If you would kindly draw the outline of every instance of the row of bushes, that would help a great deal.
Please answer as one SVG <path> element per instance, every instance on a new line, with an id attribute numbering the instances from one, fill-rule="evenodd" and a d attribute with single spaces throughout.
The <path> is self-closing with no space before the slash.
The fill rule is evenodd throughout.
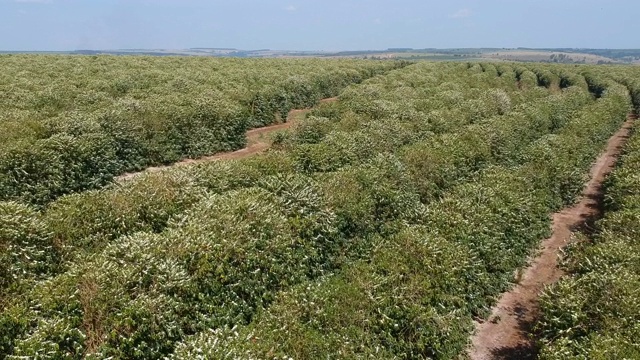
<path id="1" fill-rule="evenodd" d="M 364 155 L 353 159 L 357 164 L 373 154 L 388 151 L 395 151 L 399 146 L 433 136 L 435 128 L 442 134 L 442 127 L 438 124 L 450 122 L 449 131 L 464 128 L 467 123 L 456 120 L 456 104 L 452 103 L 446 110 L 450 111 L 437 110 L 423 121 L 418 121 L 417 117 L 393 120 L 382 119 L 373 121 L 365 115 L 351 116 L 349 106 L 327 104 L 320 109 L 337 107 L 336 114 L 346 114 L 339 123 L 333 120 L 316 117 L 297 128 L 290 137 L 289 147 L 296 145 L 296 149 L 286 147 L 287 153 L 275 152 L 256 159 L 249 159 L 239 162 L 217 162 L 191 167 L 180 167 L 158 174 L 149 174 L 133 180 L 96 190 L 65 196 L 51 203 L 43 214 L 51 229 L 55 240 L 64 249 L 65 257 L 77 251 L 91 253 L 118 237 L 138 231 L 162 231 L 171 217 L 185 211 L 206 192 L 222 193 L 234 189 L 251 186 L 263 176 L 305 169 L 306 164 L 312 164 L 314 168 L 319 167 L 302 155 L 309 152 L 307 145 L 319 142 L 331 131 L 334 142 L 320 146 L 324 148 L 347 147 Z M 518 101 L 544 99 L 544 92 L 533 91 L 526 97 L 518 96 L 512 91 L 507 94 Z M 479 90 L 470 86 L 458 95 L 465 101 L 476 98 Z M 338 167 L 340 160 L 318 150 L 313 151 L 327 163 Z M 408 73 L 403 77 L 414 79 L 410 74 L 421 70 L 411 67 L 391 73 Z M 460 74 L 458 68 L 452 68 L 448 77 L 465 79 L 464 72 Z M 429 64 L 430 71 L 446 71 Z M 497 107 L 486 116 L 492 116 L 498 113 Z M 381 81 L 372 78 L 367 84 Z M 393 96 L 393 90 L 384 96 Z M 399 112 L 407 108 L 397 107 Z M 417 94 L 416 101 L 423 99 Z M 478 83 L 476 87 L 485 85 Z"/>
<path id="2" fill-rule="evenodd" d="M 541 298 L 541 317 L 537 325 L 541 348 L 540 359 L 640 359 L 640 325 L 640 240 L 640 177 L 638 173 L 640 166 L 640 137 L 637 123 L 631 138 L 625 146 L 624 153 L 613 173 L 608 177 L 605 185 L 606 203 L 604 219 L 598 221 L 593 232 L 575 234 L 582 241 L 571 247 L 563 260 L 563 268 L 568 274 L 557 283 L 546 289 Z"/>
<path id="3" fill-rule="evenodd" d="M 171 228 L 180 228 L 182 219 L 189 216 L 185 211 L 209 196 L 207 193 L 225 193 L 231 190 L 256 186 L 268 174 L 278 174 L 282 177 L 286 172 L 295 172 L 295 159 L 291 159 L 283 153 L 272 153 L 262 158 L 252 159 L 236 163 L 215 163 L 193 169 L 179 169 L 159 174 L 151 174 L 146 177 L 108 189 L 87 192 L 62 198 L 49 206 L 43 216 L 53 234 L 53 240 L 57 245 L 60 252 L 67 262 L 72 261 L 71 271 L 50 281 L 56 284 L 67 281 L 67 285 L 78 284 L 76 274 L 78 264 L 88 263 L 95 264 L 93 258 L 102 253 L 101 249 L 121 236 L 139 231 L 161 232 L 172 218 L 173 224 Z M 346 233 L 359 226 L 347 224 L 353 218 L 343 214 L 337 219 L 337 227 Z M 6 317 L 18 332 L 28 330 L 30 322 L 24 323 L 20 326 L 13 322 L 15 313 L 8 311 Z M 17 305 L 12 309 L 20 309 L 28 300 L 17 297 L 12 302 Z M 370 219 L 372 224 L 391 218 L 391 214 Z M 383 153 L 387 145 L 382 144 L 374 150 Z M 372 186 L 378 177 L 372 175 L 367 182 Z M 36 293 L 30 291 L 28 298 L 36 295 L 36 302 L 42 301 Z M 65 289 L 63 285 L 55 285 L 60 289 Z M 106 278 L 119 279 L 112 275 Z M 24 314 L 17 317 L 24 319 Z M 371 225 L 375 229 L 378 225 Z"/>
<path id="4" fill-rule="evenodd" d="M 170 218 L 183 212 L 204 196 L 207 191 L 218 193 L 241 187 L 249 187 L 266 174 L 293 172 L 300 162 L 283 155 L 275 153 L 258 159 L 250 159 L 239 163 L 218 162 L 193 168 L 182 168 L 160 174 L 153 174 L 122 184 L 63 197 L 51 203 L 41 216 L 51 234 L 48 241 L 56 244 L 57 252 L 65 264 L 79 256 L 95 253 L 100 250 L 109 242 L 121 236 L 140 231 L 160 232 L 165 228 Z M 457 74 L 458 69 L 451 67 L 448 77 L 464 79 L 464 72 Z M 478 91 L 469 86 L 470 92 L 460 92 L 460 97 L 475 97 Z M 387 143 L 380 143 L 373 151 L 383 151 L 387 147 Z M 446 71 L 432 66 L 428 71 Z M 416 141 L 419 137 L 411 135 L 411 141 Z M 392 129 L 391 124 L 387 124 L 384 129 Z M 417 129 L 419 124 L 414 124 L 411 129 Z M 424 123 L 425 127 L 434 128 L 429 124 Z M 463 122 L 458 122 L 458 127 L 463 126 Z M 45 165 L 33 163 L 36 167 Z M 305 132 L 302 128 L 297 133 Z M 482 82 L 475 85 L 482 86 Z M 455 103 L 448 106 L 455 107 Z"/>
<path id="5" fill-rule="evenodd" d="M 66 241 L 78 241 L 78 247 L 90 249 L 94 246 L 92 236 L 106 237 L 137 230 L 152 231 L 113 239 L 106 249 L 76 258 L 68 272 L 45 282 L 12 303 L 3 314 L 2 323 L 14 333 L 4 345 L 6 350 L 16 345 L 15 356 L 62 355 L 80 357 L 93 352 L 106 356 L 147 358 L 164 356 L 186 335 L 209 328 L 218 328 L 249 322 L 258 309 L 265 307 L 283 290 L 325 275 L 360 257 L 370 259 L 372 250 L 404 231 L 406 223 L 430 225 L 439 221 L 440 211 L 432 211 L 421 203 L 415 186 L 425 179 L 411 178 L 401 157 L 408 144 L 391 141 L 370 148 L 373 155 L 343 166 L 338 172 L 295 172 L 298 168 L 295 152 L 275 153 L 235 165 L 216 164 L 190 171 L 207 176 L 184 177 L 185 185 L 169 186 L 157 196 L 154 187 L 140 185 L 141 200 L 129 202 L 124 191 L 119 198 L 123 205 L 108 217 L 103 229 L 100 216 L 72 225 Z M 581 91 L 573 89 L 539 104 L 545 109 L 536 114 L 537 104 L 522 108 L 519 118 L 530 125 L 509 121 L 501 116 L 469 126 L 484 126 L 487 130 L 497 123 L 502 130 L 490 140 L 497 154 L 507 139 L 520 138 L 523 128 L 536 129 L 536 134 L 522 138 L 520 146 L 513 144 L 512 148 L 519 149 L 547 132 L 558 132 L 577 121 L 567 114 L 588 100 Z M 61 222 L 75 220 L 79 214 L 108 214 L 114 208 L 90 203 L 83 208 L 84 201 L 114 199 L 116 192 L 99 191 L 71 197 L 68 204 L 61 203 Z M 622 106 L 610 100 L 600 102 L 579 113 L 596 117 L 604 114 L 603 105 Z M 497 156 L 483 165 L 471 167 L 459 178 L 474 177 L 472 173 L 502 159 Z M 159 182 L 177 178 L 176 173 L 150 175 L 139 183 L 157 178 Z M 465 189 L 468 207 L 480 201 L 469 194 L 484 187 Z M 454 141 L 462 155 L 475 149 Z M 119 229 L 118 215 L 134 219 Z M 537 146 L 532 149 L 545 154 L 556 149 Z M 447 171 L 452 165 L 444 161 L 435 171 Z M 522 151 L 521 161 L 527 161 L 531 151 Z M 476 137 L 459 137 L 460 141 L 476 142 Z M 525 182 L 515 187 L 520 191 L 531 184 Z M 393 122 L 379 119 L 390 130 Z M 582 121 L 570 130 L 581 129 L 586 123 Z M 457 200 L 442 206 L 445 210 L 456 204 Z M 78 213 L 64 213 L 64 205 Z M 170 227 L 161 234 L 152 233 L 164 229 L 168 221 Z M 510 185 L 510 176 L 498 179 Z M 170 199 L 174 196 L 179 200 L 174 208 Z M 434 142 L 443 141 L 448 134 L 442 134 Z M 480 178 L 487 176 L 493 170 L 484 170 Z M 349 111 L 345 110 L 346 122 L 351 121 Z M 502 269 L 499 264 L 490 263 L 491 268 Z M 393 347 L 382 347 L 390 352 L 397 352 Z M 557 116 L 555 109 L 565 111 Z M 414 158 L 415 162 L 430 160 Z M 517 165 L 510 163 L 505 170 Z"/>
<path id="6" fill-rule="evenodd" d="M 245 133 L 248 128 L 269 124 L 286 115 L 290 109 L 311 106 L 323 97 L 336 95 L 348 85 L 408 64 L 401 62 L 385 62 L 301 60 L 258 60 L 175 58 L 52 56 L 3 56 L 1 81 L 11 86 L 3 87 L 0 106 L 0 200 L 11 200 L 40 205 L 44 205 L 64 194 L 102 187 L 122 172 L 138 170 L 151 165 L 175 162 L 186 157 L 196 157 L 241 148 L 246 144 Z"/>
<path id="7" fill-rule="evenodd" d="M 629 102 L 626 89 L 611 83 L 604 96 L 597 102 L 578 111 L 554 134 L 546 135 L 532 143 L 523 138 L 520 160 L 483 168 L 470 182 L 461 182 L 442 195 L 440 200 L 421 207 L 416 201 L 415 182 L 408 179 L 402 160 L 390 157 L 383 169 L 396 169 L 392 187 L 386 193 L 402 195 L 385 201 L 386 211 L 396 223 L 396 231 L 361 239 L 353 238 L 348 250 L 362 249 L 338 271 L 319 280 L 305 282 L 279 294 L 272 305 L 260 311 L 249 325 L 215 328 L 197 335 L 178 346 L 172 357 L 177 359 L 198 358 L 309 358 L 424 358 L 447 359 L 459 357 L 466 347 L 474 318 L 487 315 L 497 296 L 508 288 L 513 279 L 514 270 L 522 266 L 533 249 L 549 233 L 550 213 L 571 202 L 579 193 L 590 165 L 606 140 L 624 120 Z M 370 198 L 364 190 L 344 186 L 353 180 L 329 188 L 338 192 L 332 196 L 353 209 L 363 208 Z M 331 176 L 340 178 L 358 169 L 345 169 Z M 553 120 L 549 116 L 545 123 L 552 130 Z"/>

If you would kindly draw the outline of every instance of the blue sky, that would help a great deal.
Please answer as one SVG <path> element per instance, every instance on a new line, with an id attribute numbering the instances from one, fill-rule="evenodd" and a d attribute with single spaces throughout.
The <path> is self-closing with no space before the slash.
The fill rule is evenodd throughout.
<path id="1" fill-rule="evenodd" d="M 433 48 L 482 47 L 553 47 L 640 48 L 640 0 L 388 0 L 260 0 L 0 0 L 0 50 L 64 50 L 89 49 L 223 47 L 248 49 L 313 50 L 379 49 L 394 47 Z"/>

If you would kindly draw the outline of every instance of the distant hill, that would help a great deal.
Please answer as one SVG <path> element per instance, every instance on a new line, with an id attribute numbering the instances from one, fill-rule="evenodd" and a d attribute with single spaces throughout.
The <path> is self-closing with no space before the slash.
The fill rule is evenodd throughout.
<path id="1" fill-rule="evenodd" d="M 71 54 L 96 55 L 100 54 L 121 55 L 179 56 L 251 57 L 277 58 L 282 57 L 321 57 L 344 58 L 383 59 L 397 59 L 447 61 L 493 60 L 535 62 L 605 64 L 640 63 L 640 49 L 598 49 L 576 48 L 465 48 L 435 49 L 391 48 L 384 50 L 361 50 L 332 52 L 328 51 L 307 51 L 262 49 L 256 50 L 246 50 L 230 48 L 198 47 L 186 49 L 127 49 L 105 50 L 80 50 L 56 52 L 28 52 L 32 53 Z M 21 52 L 0 51 L 0 53 L 25 53 Z"/>

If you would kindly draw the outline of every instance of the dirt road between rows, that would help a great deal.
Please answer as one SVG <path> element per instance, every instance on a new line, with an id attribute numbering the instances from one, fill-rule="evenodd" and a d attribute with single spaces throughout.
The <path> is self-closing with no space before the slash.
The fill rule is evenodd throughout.
<path id="1" fill-rule="evenodd" d="M 578 203 L 553 215 L 552 236 L 543 242 L 541 251 L 524 271 L 518 284 L 510 291 L 503 294 L 494 308 L 488 321 L 476 323 L 476 331 L 472 339 L 468 354 L 472 360 L 511 359 L 533 359 L 537 357 L 535 343 L 530 334 L 539 312 L 538 297 L 545 286 L 555 283 L 563 275 L 563 271 L 557 266 L 560 252 L 571 240 L 572 232 L 582 227 L 588 226 L 602 216 L 603 193 L 602 188 L 603 179 L 612 171 L 628 136 L 636 117 L 631 115 L 622 127 L 609 139 L 606 149 L 598 158 L 590 170 L 591 179 L 585 187 Z"/>
<path id="2" fill-rule="evenodd" d="M 195 159 L 185 159 L 172 164 L 147 168 L 139 172 L 126 173 L 113 179 L 118 182 L 127 181 L 132 179 L 142 174 L 156 172 L 177 166 L 182 166 L 196 164 L 213 161 L 239 159 L 248 157 L 262 152 L 268 149 L 271 145 L 271 140 L 269 136 L 275 132 L 287 129 L 300 122 L 312 109 L 297 109 L 291 110 L 287 116 L 286 122 L 250 130 L 246 132 L 247 142 L 247 147 L 231 152 L 220 153 Z M 328 103 L 337 101 L 337 97 L 321 99 L 319 103 Z"/>

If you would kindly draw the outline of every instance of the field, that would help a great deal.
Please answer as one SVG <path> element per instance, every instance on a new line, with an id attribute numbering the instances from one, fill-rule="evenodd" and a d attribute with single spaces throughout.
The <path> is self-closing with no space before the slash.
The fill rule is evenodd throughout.
<path id="1" fill-rule="evenodd" d="M 337 95 L 345 86 L 397 67 L 405 66 L 403 62 L 374 62 L 306 60 L 260 60 L 192 58 L 42 56 L 6 55 L 0 57 L 2 65 L 0 103 L 0 118 L 3 128 L 0 138 L 0 200 L 15 200 L 43 205 L 66 193 L 100 187 L 109 182 L 115 175 L 149 166 L 226 151 L 235 150 L 244 146 L 246 129 L 276 122 L 279 114 L 287 114 L 290 109 L 311 106 L 321 99 Z"/>
<path id="2" fill-rule="evenodd" d="M 168 359 L 464 359 L 477 323 L 489 317 L 499 297 L 512 288 L 543 240 L 551 235 L 551 215 L 578 201 L 592 164 L 635 107 L 640 107 L 640 69 L 630 66 L 569 65 L 528 63 L 417 62 L 298 59 L 240 59 L 1 55 L 0 207 L 0 358 L 77 359 L 83 358 Z M 537 353 L 548 359 L 633 357 L 638 355 L 638 257 L 627 249 L 638 244 L 637 134 L 606 184 L 606 218 L 577 245 L 573 245 L 563 264 L 567 277 L 543 291 L 536 327 Z M 123 176 L 145 168 L 237 150 L 247 145 L 246 130 L 282 121 L 291 110 L 314 107 L 291 127 L 269 134 L 270 149 L 231 159 L 220 157 Z"/>
<path id="3" fill-rule="evenodd" d="M 637 340 L 640 335 L 640 311 L 638 300 L 640 293 L 639 225 L 640 221 L 640 178 L 638 172 L 640 165 L 640 140 L 637 123 L 619 166 L 609 178 L 606 184 L 606 216 L 596 224 L 595 228 L 577 233 L 580 241 L 572 247 L 563 261 L 563 269 L 569 274 L 559 282 L 546 290 L 541 299 L 542 315 L 537 325 L 542 341 L 541 359 L 563 359 L 569 357 L 595 359 L 640 359 L 640 347 Z"/>
<path id="4" fill-rule="evenodd" d="M 337 51 L 296 51 L 263 49 L 259 50 L 249 50 L 222 48 L 191 48 L 189 49 L 139 49 L 117 50 L 80 50 L 68 52 L 60 52 L 56 54 L 73 54 L 96 55 L 102 54 L 121 55 L 186 56 L 256 58 L 315 58 L 320 57 L 336 59 L 396 59 L 442 61 L 514 61 L 580 64 L 640 64 L 640 49 L 600 49 L 578 48 L 543 48 L 539 49 L 531 48 L 453 48 L 443 49 L 431 48 L 423 49 L 401 48 L 391 48 L 383 50 Z"/>

